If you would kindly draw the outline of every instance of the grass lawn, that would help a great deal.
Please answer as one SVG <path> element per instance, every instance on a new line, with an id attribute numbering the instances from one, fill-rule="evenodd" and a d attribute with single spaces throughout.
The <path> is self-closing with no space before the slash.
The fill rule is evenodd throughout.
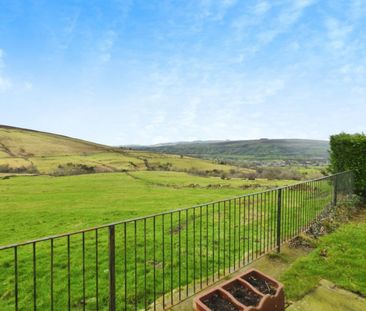
<path id="1" fill-rule="evenodd" d="M 196 281 L 199 287 L 204 285 L 205 279 L 220 271 L 221 275 L 238 262 L 244 254 L 255 253 L 257 257 L 275 244 L 277 199 L 275 195 L 262 196 L 258 195 L 246 202 L 238 200 L 207 206 L 164 217 L 150 218 L 146 221 L 146 234 L 143 221 L 116 226 L 116 263 L 118 306 L 125 305 L 127 310 L 133 310 L 136 304 L 140 309 L 165 293 Z M 81 229 L 88 227 L 179 208 L 256 191 L 271 186 L 271 181 L 261 180 L 250 182 L 237 179 L 225 180 L 213 177 L 199 177 L 177 172 L 142 172 L 96 174 L 64 177 L 38 176 L 26 176 L 0 180 L 0 205 L 1 245 L 38 237 Z M 23 308 L 33 301 L 34 273 L 37 281 L 37 305 L 40 310 L 50 310 L 50 293 L 51 265 L 54 278 L 54 291 L 56 310 L 66 310 L 68 302 L 68 275 L 70 276 L 70 300 L 73 311 L 83 309 L 83 297 L 85 293 L 85 310 L 95 310 L 97 297 L 102 311 L 108 307 L 108 228 L 98 230 L 98 241 L 94 231 L 70 237 L 70 241 L 65 237 L 54 240 L 52 262 L 50 241 L 38 243 L 35 253 L 31 245 L 18 248 L 19 305 Z M 312 184 L 312 188 L 300 187 L 283 195 L 283 237 L 303 226 L 331 200 L 331 185 L 325 181 Z M 0 269 L 5 272 L 0 274 L 0 310 L 14 310 L 14 254 L 13 249 L 1 252 Z M 273 181 L 273 186 L 283 185 L 285 181 Z M 99 292 L 96 296 L 96 275 L 98 275 Z M 32 264 L 33 255 L 37 261 L 36 269 Z M 302 200 L 295 203 L 294 198 L 298 198 L 302 192 Z M 68 242 L 71 253 L 68 257 Z M 98 258 L 96 254 L 96 245 L 98 245 Z M 70 274 L 68 274 L 68 262 L 70 266 Z M 315 193 L 318 200 L 313 200 Z"/>
<path id="2" fill-rule="evenodd" d="M 309 255 L 296 261 L 292 267 L 287 272 L 282 275 L 281 280 L 285 285 L 287 299 L 293 301 L 299 299 L 316 287 L 321 279 L 325 279 L 330 281 L 338 286 L 353 292 L 366 296 L 366 223 L 366 219 L 364 216 L 362 221 L 344 225 L 335 232 L 322 238 L 317 248 L 312 251 Z"/>
<path id="3" fill-rule="evenodd" d="M 247 189 L 243 189 L 242 185 L 248 185 L 248 181 L 236 180 L 223 180 L 213 177 L 208 178 L 191 176 L 185 173 L 171 172 L 133 172 L 131 176 L 124 173 L 110 173 L 60 177 L 42 176 L 23 176 L 0 180 L 0 245 L 22 241 L 54 234 L 67 232 L 121 220 L 189 206 L 210 201 L 252 192 L 257 188 L 271 184 L 267 181 L 254 182 L 254 187 Z M 216 185 L 211 188 L 207 185 Z M 197 186 L 189 186 L 193 183 Z M 277 181 L 272 184 L 277 185 Z"/>

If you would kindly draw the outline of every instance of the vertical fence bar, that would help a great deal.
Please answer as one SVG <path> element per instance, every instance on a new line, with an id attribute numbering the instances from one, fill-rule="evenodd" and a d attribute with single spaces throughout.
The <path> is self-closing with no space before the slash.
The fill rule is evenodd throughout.
<path id="1" fill-rule="evenodd" d="M 226 275 L 226 201 L 224 201 L 224 210 L 223 221 L 224 225 L 223 232 L 224 237 L 223 244 L 223 263 L 224 273 L 222 274 Z"/>
<path id="2" fill-rule="evenodd" d="M 278 254 L 280 252 L 281 238 L 281 216 L 282 198 L 282 189 L 278 189 L 277 192 L 277 250 Z"/>
<path id="3" fill-rule="evenodd" d="M 290 192 L 289 188 L 285 188 L 286 198 L 286 228 L 286 233 L 284 241 L 285 239 L 285 241 L 289 239 L 290 235 L 289 233 L 290 233 L 291 214 L 290 197 Z"/>
<path id="4" fill-rule="evenodd" d="M 164 227 L 165 223 L 164 214 L 162 216 L 162 289 L 163 287 L 162 291 L 163 295 L 162 298 L 163 310 L 165 307 L 165 229 Z M 137 278 L 136 281 L 137 283 Z"/>
<path id="5" fill-rule="evenodd" d="M 50 266 L 50 297 L 51 311 L 55 310 L 54 309 L 54 241 L 52 238 L 50 241 L 50 255 L 51 259 Z"/>
<path id="6" fill-rule="evenodd" d="M 202 211 L 202 204 L 200 207 L 200 229 L 199 233 L 200 241 L 199 246 L 200 244 L 200 262 L 199 267 L 200 273 L 200 289 L 204 288 L 203 287 L 203 282 L 202 259 L 203 254 L 202 251 L 203 250 L 202 245 Z"/>
<path id="7" fill-rule="evenodd" d="M 127 310 L 127 224 L 126 221 L 123 225 L 124 239 L 124 247 L 123 251 L 124 265 L 124 310 Z"/>
<path id="8" fill-rule="evenodd" d="M 212 207 L 212 282 L 216 281 L 215 280 L 215 205 L 213 202 Z"/>
<path id="9" fill-rule="evenodd" d="M 36 257 L 36 244 L 37 243 L 33 242 L 33 303 L 34 311 L 38 310 L 37 309 L 37 282 Z"/>
<path id="10" fill-rule="evenodd" d="M 144 234 L 143 232 L 144 238 L 144 301 L 145 311 L 147 308 L 147 239 L 146 232 L 147 234 L 146 225 L 146 218 L 144 218 L 144 229 L 143 227 Z"/>
<path id="11" fill-rule="evenodd" d="M 257 223 L 257 252 L 257 257 L 261 255 L 262 237 L 262 197 L 262 193 L 261 193 L 257 195 L 257 204 L 258 222 L 260 223 Z"/>
<path id="12" fill-rule="evenodd" d="M 170 271 L 170 292 L 171 300 L 171 304 L 172 306 L 174 302 L 173 289 L 174 291 L 173 284 L 173 213 L 170 213 L 170 266 L 171 264 Z"/>
<path id="13" fill-rule="evenodd" d="M 18 248 L 16 245 L 14 248 L 14 289 L 15 307 L 15 311 L 18 311 Z"/>
<path id="14" fill-rule="evenodd" d="M 85 234 L 83 231 L 82 236 L 82 282 L 83 300 L 83 311 L 85 311 L 86 303 L 86 275 L 85 258 Z"/>
<path id="15" fill-rule="evenodd" d="M 259 194 L 256 194 L 255 198 L 256 198 L 255 204 L 256 208 L 256 229 L 255 246 L 255 258 L 259 257 L 258 256 L 258 247 L 259 225 L 259 205 L 258 207 L 259 201 Z"/>
<path id="16" fill-rule="evenodd" d="M 270 198 L 270 192 L 267 192 L 266 195 L 266 201 L 265 199 L 266 205 L 265 204 L 266 212 L 266 240 L 267 238 L 266 247 L 266 248 L 267 253 L 270 249 L 270 216 L 271 218 L 270 211 L 270 201 L 269 196 Z"/>
<path id="17" fill-rule="evenodd" d="M 242 254 L 241 253 L 241 238 L 242 240 L 241 233 L 241 229 L 242 223 L 241 225 L 242 220 L 241 215 L 241 198 L 239 198 L 238 201 L 238 209 L 239 207 L 238 214 L 239 214 L 238 217 L 239 224 L 238 227 L 238 261 L 239 269 L 241 266 L 241 262 L 242 260 L 240 259 Z"/>
<path id="18" fill-rule="evenodd" d="M 193 291 L 195 294 L 196 290 L 196 210 L 194 207 L 193 212 Z"/>
<path id="19" fill-rule="evenodd" d="M 229 215 L 229 217 L 228 222 L 229 220 L 228 229 L 228 239 L 229 237 L 228 246 L 228 273 L 232 272 L 231 271 L 231 200 L 228 201 L 229 205 L 228 209 Z"/>
<path id="20" fill-rule="evenodd" d="M 218 204 L 218 278 L 220 278 L 220 251 L 221 253 L 220 244 L 220 216 L 221 210 L 220 205 L 221 205 L 219 201 Z"/>
<path id="21" fill-rule="evenodd" d="M 153 219 L 153 291 L 154 307 L 154 311 L 156 310 L 156 216 L 154 216 Z"/>
<path id="22" fill-rule="evenodd" d="M 189 293 L 189 271 L 188 273 L 189 265 L 189 229 L 188 224 L 189 226 L 188 214 L 188 210 L 187 208 L 185 215 L 186 213 L 186 297 L 188 297 Z"/>
<path id="23" fill-rule="evenodd" d="M 134 279 L 135 285 L 134 283 L 135 297 L 135 302 L 134 300 L 135 306 L 135 310 L 137 311 L 138 307 L 137 296 L 137 279 L 138 281 L 137 272 L 137 223 L 138 222 L 134 221 L 134 271 Z M 164 270 L 164 265 L 163 268 Z"/>
<path id="24" fill-rule="evenodd" d="M 234 221 L 233 219 L 234 223 L 234 231 L 233 236 L 234 234 L 233 238 L 234 241 L 233 246 L 234 254 L 233 253 L 234 272 L 236 269 L 236 209 L 237 211 L 236 204 L 236 199 L 234 199 Z M 240 217 L 239 218 L 240 220 Z"/>
<path id="25" fill-rule="evenodd" d="M 206 285 L 210 284 L 209 283 L 209 251 L 208 253 L 209 247 L 209 231 L 208 233 L 209 228 L 208 223 L 209 225 L 209 218 L 208 207 L 209 205 L 204 206 L 206 207 Z"/>
<path id="26" fill-rule="evenodd" d="M 70 250 L 70 235 L 68 235 L 67 238 L 67 267 L 68 273 L 67 271 L 68 287 L 68 310 L 70 311 L 71 309 L 71 267 Z"/>
<path id="27" fill-rule="evenodd" d="M 96 299 L 96 310 L 98 311 L 99 309 L 99 258 L 98 239 L 98 229 L 96 229 L 95 232 L 95 270 L 96 279 L 95 283 L 95 287 L 96 293 L 95 291 Z"/>
<path id="28" fill-rule="evenodd" d="M 254 260 L 254 229 L 253 231 L 254 225 L 254 195 L 250 195 L 247 200 L 248 206 L 248 223 L 249 227 L 248 236 L 248 263 Z"/>
<path id="29" fill-rule="evenodd" d="M 337 179 L 338 175 L 335 175 L 333 178 L 333 201 L 332 203 L 334 207 L 337 203 L 337 195 L 338 187 L 338 183 Z"/>
<path id="30" fill-rule="evenodd" d="M 109 279 L 109 310 L 111 311 L 115 311 L 116 309 L 116 294 L 115 263 L 115 226 L 113 225 L 109 227 Z"/>
<path id="31" fill-rule="evenodd" d="M 181 299 L 181 230 L 182 232 L 181 223 L 181 212 L 179 209 L 178 216 L 178 281 L 179 285 L 178 290 L 179 302 Z"/>
<path id="32" fill-rule="evenodd" d="M 246 227 L 246 222 L 245 201 L 245 196 L 243 199 L 242 197 L 241 204 L 239 204 L 239 206 L 243 205 L 243 242 L 242 257 L 242 263 L 243 267 L 245 265 L 246 253 L 245 254 L 246 248 L 246 230 L 245 225 Z"/>
<path id="33" fill-rule="evenodd" d="M 273 191 L 271 191 L 268 193 L 269 197 L 269 201 L 268 206 L 269 212 L 269 216 L 268 220 L 269 224 L 269 250 L 271 250 L 273 246 Z"/>

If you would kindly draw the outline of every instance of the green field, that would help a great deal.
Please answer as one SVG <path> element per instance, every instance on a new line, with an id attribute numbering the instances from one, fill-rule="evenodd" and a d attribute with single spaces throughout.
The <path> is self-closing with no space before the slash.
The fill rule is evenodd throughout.
<path id="1" fill-rule="evenodd" d="M 291 181 L 272 181 L 262 180 L 250 181 L 237 179 L 225 180 L 215 177 L 199 177 L 177 172 L 156 172 L 143 171 L 130 173 L 111 173 L 56 177 L 50 176 L 21 176 L 0 180 L 0 245 L 17 242 L 63 232 L 72 231 L 115 221 L 189 206 L 210 201 L 247 193 L 257 190 L 291 183 Z"/>
<path id="2" fill-rule="evenodd" d="M 251 201 L 239 199 L 209 205 L 168 215 L 149 219 L 116 226 L 116 246 L 117 302 L 119 306 L 125 305 L 127 310 L 133 310 L 136 304 L 141 310 L 165 292 L 176 291 L 181 285 L 183 298 L 187 293 L 187 285 L 194 281 L 197 290 L 218 273 L 223 275 L 228 273 L 228 268 L 242 263 L 243 258 L 248 261 L 261 255 L 275 246 L 277 199 L 275 192 L 251 197 Z M 237 179 L 224 180 L 213 177 L 199 177 L 177 172 L 165 172 L 137 171 L 135 172 L 95 174 L 59 177 L 45 176 L 21 176 L 0 180 L 1 198 L 0 204 L 1 218 L 1 244 L 10 243 L 79 229 L 158 212 L 166 211 L 282 185 L 291 181 L 271 181 L 263 180 L 249 181 Z M 70 260 L 71 310 L 83 310 L 83 287 L 85 291 L 86 310 L 96 310 L 96 298 L 103 311 L 108 304 L 108 228 L 98 229 L 98 243 L 94 231 L 63 238 L 53 239 L 53 283 L 55 310 L 66 310 L 68 302 L 68 257 Z M 18 248 L 19 304 L 23 310 L 33 300 L 33 275 L 35 270 L 37 285 L 37 305 L 39 310 L 50 310 L 51 245 L 49 241 L 37 243 L 36 251 L 32 250 L 32 244 Z M 331 187 L 327 182 L 318 182 L 307 188 L 299 187 L 285 193 L 283 199 L 283 241 L 300 229 L 330 201 Z M 0 310 L 12 310 L 14 305 L 14 250 L 2 251 L 0 265 L 3 272 L 0 277 Z M 96 262 L 98 266 L 99 292 L 96 296 Z M 32 264 L 34 255 L 37 263 L 36 270 Z M 68 242 L 70 246 L 70 258 L 67 254 Z M 303 193 L 302 201 L 294 202 Z M 95 251 L 96 243 L 98 247 L 98 260 Z M 315 193 L 318 199 L 313 201 Z"/>
<path id="3" fill-rule="evenodd" d="M 248 180 L 240 178 L 210 177 L 210 173 L 231 172 L 250 172 L 251 170 L 194 158 L 110 147 L 52 134 L 5 127 L 0 128 L 0 245 L 4 245 L 87 228 L 191 206 L 296 183 L 291 180 L 270 180 L 264 179 Z M 144 308 L 164 293 L 172 293 L 184 296 L 191 293 L 191 286 L 201 288 L 209 279 L 227 274 L 230 267 L 249 261 L 274 247 L 275 243 L 277 200 L 275 191 L 263 195 L 252 196 L 250 201 L 238 198 L 175 213 L 117 225 L 115 229 L 116 250 L 117 302 L 120 308 L 128 310 Z M 53 299 L 55 310 L 66 310 L 69 303 L 72 310 L 95 310 L 98 303 L 100 310 L 106 310 L 108 303 L 108 227 L 98 230 L 44 241 L 13 249 L 0 251 L 0 311 L 14 310 L 15 293 L 14 282 L 18 277 L 19 310 L 28 310 L 36 295 L 37 310 L 49 310 Z M 299 187 L 284 193 L 283 240 L 288 238 L 307 223 L 330 201 L 331 184 L 318 182 L 306 187 Z M 91 170 L 95 174 L 82 174 L 84 169 Z M 302 201 L 294 202 L 295 198 L 299 199 L 302 194 Z M 51 285 L 54 295 L 51 299 Z M 36 283 L 37 293 L 33 291 Z M 193 170 L 196 174 L 187 174 Z"/>
<path id="4" fill-rule="evenodd" d="M 118 148 L 97 144 L 77 139 L 49 133 L 28 130 L 10 127 L 5 127 L 0 125 L 0 173 L 14 173 L 59 174 L 59 166 L 64 166 L 70 163 L 74 165 L 85 165 L 93 169 L 93 172 L 118 172 L 122 171 L 159 170 L 184 171 L 190 170 L 211 171 L 215 170 L 227 172 L 231 169 L 239 169 L 233 166 L 220 164 L 207 160 L 202 159 L 135 150 Z M 242 168 L 238 171 L 245 172 L 250 172 L 250 170 Z"/>

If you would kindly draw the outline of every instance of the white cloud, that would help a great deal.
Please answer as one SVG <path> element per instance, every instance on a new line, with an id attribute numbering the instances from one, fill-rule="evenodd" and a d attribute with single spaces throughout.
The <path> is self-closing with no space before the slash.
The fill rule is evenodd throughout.
<path id="1" fill-rule="evenodd" d="M 232 21 L 231 25 L 234 29 L 232 41 L 239 46 L 239 54 L 235 62 L 242 63 L 265 48 L 279 37 L 291 32 L 296 25 L 301 19 L 307 9 L 316 3 L 314 0 L 298 0 L 272 1 L 259 0 L 253 5 L 247 7 L 243 14 Z"/>
<path id="2" fill-rule="evenodd" d="M 366 14 L 366 1 L 362 0 L 353 0 L 351 1 L 350 2 L 350 17 L 354 20 L 358 20 L 365 16 Z"/>
<path id="3" fill-rule="evenodd" d="M 3 61 L 4 56 L 4 52 L 1 48 L 0 50 L 0 71 L 4 66 L 4 59 Z"/>
<path id="4" fill-rule="evenodd" d="M 117 33 L 115 31 L 111 30 L 109 30 L 105 35 L 100 45 L 99 52 L 99 56 L 101 63 L 107 63 L 109 62 L 111 58 L 111 54 L 115 41 L 117 37 Z"/>
<path id="5" fill-rule="evenodd" d="M 228 10 L 236 5 L 238 1 L 236 0 L 224 0 L 220 1 L 206 0 L 202 0 L 199 2 L 200 6 L 198 24 L 201 24 L 203 21 L 207 19 L 207 20 L 220 21 L 224 18 Z M 196 26 L 200 27 L 200 25 Z"/>
<path id="6" fill-rule="evenodd" d="M 330 17 L 326 19 L 325 23 L 330 44 L 332 48 L 338 50 L 343 48 L 346 44 L 348 37 L 354 28 L 350 25 L 341 22 L 335 18 L 331 17 Z"/>
<path id="7" fill-rule="evenodd" d="M 258 36 L 260 44 L 268 44 L 272 42 L 275 38 L 284 33 L 290 30 L 293 25 L 300 19 L 305 9 L 310 6 L 314 4 L 315 2 L 311 0 L 296 0 L 291 3 L 291 5 L 285 7 L 279 15 L 275 22 L 272 26 L 270 30 L 265 30 L 267 31 L 261 32 Z"/>
<path id="8" fill-rule="evenodd" d="M 5 92 L 12 88 L 12 83 L 10 79 L 5 76 L 4 75 L 2 71 L 5 66 L 4 57 L 5 57 L 5 53 L 1 48 L 0 51 L 0 92 Z"/>
<path id="9" fill-rule="evenodd" d="M 271 4 L 267 1 L 263 0 L 261 0 L 257 2 L 257 3 L 254 7 L 254 11 L 256 15 L 263 15 L 267 13 L 271 8 Z"/>
<path id="10" fill-rule="evenodd" d="M 20 90 L 18 91 L 28 91 L 32 90 L 33 84 L 29 81 L 25 81 L 21 83 L 17 83 L 13 84 L 12 80 L 6 75 L 4 73 L 5 63 L 4 59 L 6 54 L 5 54 L 4 50 L 0 49 L 0 93 L 6 93 L 4 92 L 11 90 L 9 89 L 16 88 Z"/>
<path id="11" fill-rule="evenodd" d="M 286 83 L 282 80 L 276 80 L 272 81 L 268 81 L 260 83 L 254 88 L 250 89 L 251 94 L 245 98 L 243 102 L 249 104 L 262 104 L 275 95 L 284 88 L 285 84 Z"/>
<path id="12" fill-rule="evenodd" d="M 12 85 L 11 81 L 8 79 L 0 75 L 0 92 L 4 92 L 9 90 L 10 88 L 11 90 Z"/>

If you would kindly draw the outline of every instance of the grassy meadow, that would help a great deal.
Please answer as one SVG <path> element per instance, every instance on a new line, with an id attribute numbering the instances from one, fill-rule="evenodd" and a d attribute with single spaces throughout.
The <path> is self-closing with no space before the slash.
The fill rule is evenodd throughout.
<path id="1" fill-rule="evenodd" d="M 256 190 L 287 184 L 292 181 L 274 181 L 262 180 L 250 181 L 237 179 L 223 180 L 217 177 L 198 177 L 179 172 L 161 172 L 142 171 L 127 173 L 107 173 L 57 177 L 51 176 L 19 176 L 6 179 L 0 179 L 0 245 L 8 244 L 55 234 L 67 232 L 121 220 L 189 206 L 252 192 Z"/>
<path id="2" fill-rule="evenodd" d="M 294 180 L 246 179 L 235 177 L 253 170 L 190 157 L 109 147 L 58 135 L 0 126 L 0 246 L 62 233 L 70 232 L 123 220 L 169 211 L 291 184 L 299 182 Z M 164 299 L 178 296 L 184 297 L 226 273 L 236 265 L 245 263 L 273 248 L 275 244 L 277 200 L 275 192 L 269 192 L 264 196 L 253 196 L 250 201 L 238 198 L 166 215 L 115 225 L 117 302 L 119 310 L 146 310 L 150 304 L 165 293 Z M 19 310 L 34 309 L 34 300 L 38 310 L 87 310 L 108 310 L 108 227 L 78 234 L 51 239 L 38 243 L 0 251 L 0 311 L 13 310 L 17 293 Z M 284 194 L 283 239 L 288 238 L 307 223 L 331 200 L 331 184 L 319 183 L 307 188 L 296 188 Z M 14 286 L 16 277 L 18 281 L 17 292 Z M 319 197 L 314 201 L 315 192 Z"/>
<path id="3" fill-rule="evenodd" d="M 250 201 L 239 198 L 163 216 L 159 216 L 140 221 L 116 225 L 116 249 L 117 303 L 122 310 L 144 309 L 166 292 L 164 304 L 170 304 L 170 297 L 179 295 L 184 297 L 192 293 L 193 287 L 197 290 L 213 280 L 228 273 L 235 265 L 244 264 L 275 247 L 277 199 L 275 191 L 263 196 L 253 196 Z M 51 176 L 20 176 L 0 180 L 1 198 L 0 208 L 3 244 L 60 233 L 178 208 L 266 189 L 292 182 L 260 180 L 252 181 L 236 179 L 225 180 L 215 177 L 198 177 L 179 172 L 136 171 L 132 172 L 95 174 L 57 177 Z M 33 244 L 17 248 L 18 293 L 20 310 L 25 310 L 34 300 L 34 275 L 36 275 L 36 298 L 38 310 L 50 310 L 52 300 L 55 310 L 80 310 L 96 310 L 97 304 L 100 310 L 107 310 L 108 301 L 108 227 L 99 230 L 40 242 L 33 249 Z M 283 195 L 283 241 L 307 224 L 331 200 L 331 184 L 318 182 L 309 189 L 297 188 Z M 0 268 L 3 272 L 0 276 L 1 310 L 14 310 L 14 249 L 1 251 Z M 317 194 L 317 200 L 313 202 L 314 190 Z M 54 296 L 51 300 L 50 285 Z M 32 264 L 36 258 L 36 267 Z"/>
<path id="4" fill-rule="evenodd" d="M 59 175 L 60 166 L 64 166 L 71 162 L 74 165 L 84 165 L 93 168 L 93 172 L 111 172 L 149 170 L 161 170 L 184 171 L 190 170 L 227 172 L 237 167 L 221 164 L 201 159 L 177 155 L 172 155 L 121 148 L 112 147 L 54 134 L 9 127 L 4 127 L 0 126 L 0 173 L 26 173 L 55 175 Z M 252 170 L 241 168 L 240 172 L 249 172 Z M 67 170 L 64 174 L 68 175 Z"/>

